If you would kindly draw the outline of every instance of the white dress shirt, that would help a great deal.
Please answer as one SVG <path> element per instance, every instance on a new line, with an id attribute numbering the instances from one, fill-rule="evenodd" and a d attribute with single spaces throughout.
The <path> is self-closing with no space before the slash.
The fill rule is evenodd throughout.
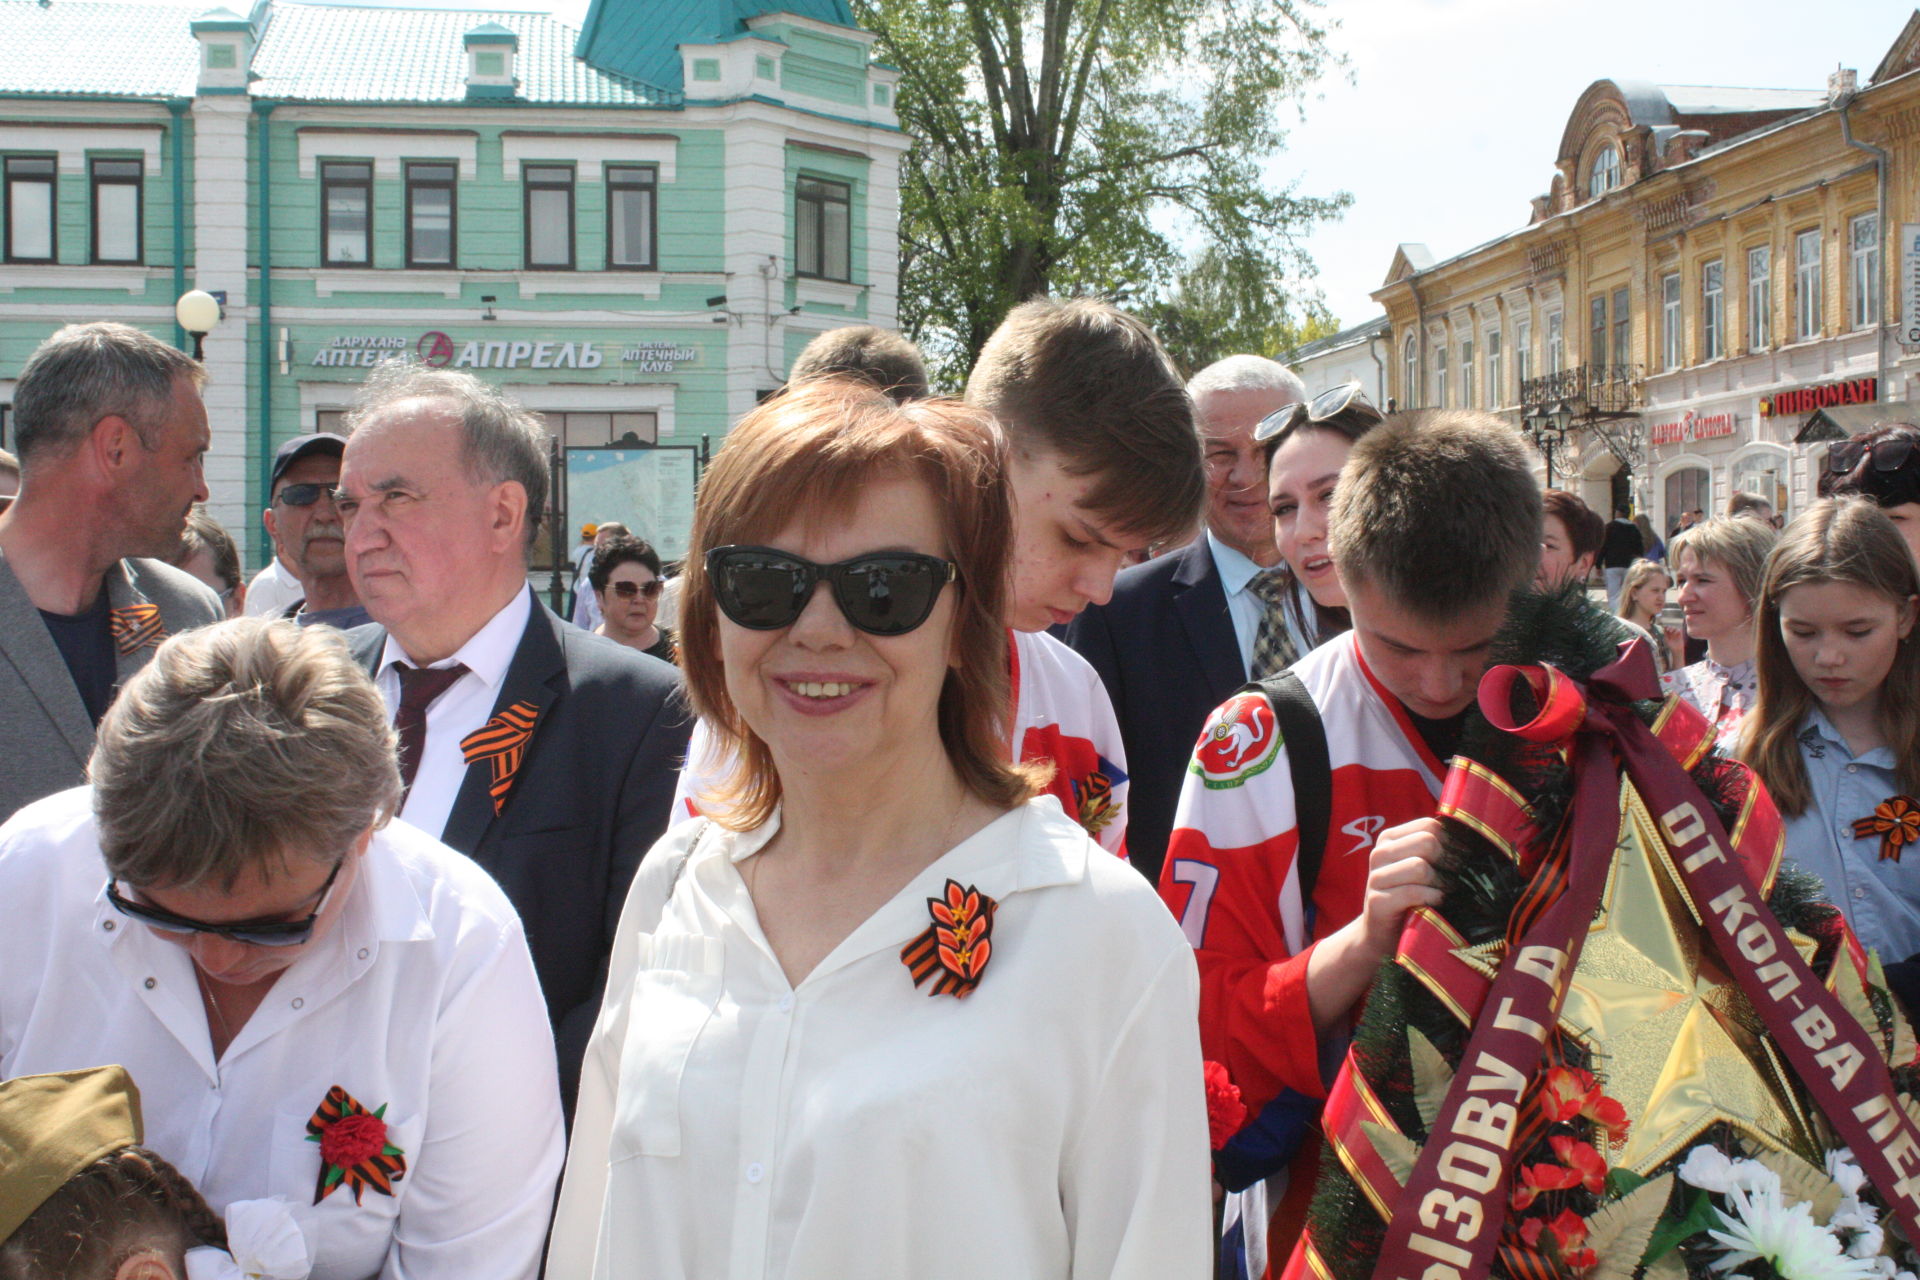
<path id="1" fill-rule="evenodd" d="M 279 1197 L 290 1203 L 315 1260 L 312 1280 L 512 1280 L 535 1275 L 563 1153 L 555 1057 L 548 1019 L 519 920 L 501 890 L 473 862 L 400 822 L 375 834 L 335 924 L 287 968 L 217 1062 L 189 952 L 117 912 L 105 897 L 106 873 L 86 787 L 28 805 L 0 829 L 0 1078 L 120 1063 L 141 1090 L 146 1142 L 200 1188 L 216 1212 L 235 1201 Z M 307 1139 L 306 1124 L 335 1084 L 385 1119 L 407 1166 L 392 1195 L 341 1186 L 315 1205 L 321 1148 Z"/>
<path id="2" fill-rule="evenodd" d="M 1209 1274 L 1208 1141 L 1192 952 L 1164 905 L 1135 871 L 1099 849 L 1049 796 L 1005 814 L 937 860 L 857 928 L 793 988 L 767 944 L 737 863 L 767 843 L 779 823 L 736 834 L 696 818 L 669 831 L 641 866 L 621 919 L 606 1000 L 584 1063 L 572 1150 L 549 1256 L 547 1280 L 1010 1279 L 1172 1280 Z M 950 878 L 996 899 L 991 956 L 977 987 L 964 1000 L 916 986 L 899 953 L 930 925 L 929 902 Z"/>
<path id="3" fill-rule="evenodd" d="M 298 578 L 281 562 L 276 553 L 268 563 L 249 583 L 243 612 L 245 616 L 278 618 L 290 606 L 304 597 L 305 590 Z"/>
<path id="4" fill-rule="evenodd" d="M 1246 587 L 1255 576 L 1267 571 L 1242 553 L 1224 544 L 1208 529 L 1205 537 L 1226 596 L 1243 671 L 1250 671 L 1254 647 L 1266 607 L 1265 602 Z M 1297 653 L 1303 656 L 1316 646 L 1313 637 L 1305 633 L 1291 612 L 1283 610 L 1283 616 Z M 1296 585 L 1295 592 L 1306 626 L 1314 627 L 1316 615 L 1311 597 Z"/>
<path id="5" fill-rule="evenodd" d="M 438 838 L 444 830 L 468 768 L 459 744 L 463 739 L 483 726 L 492 715 L 503 682 L 529 622 L 534 601 L 524 586 L 451 657 L 427 666 L 437 669 L 463 663 L 469 669 L 430 705 L 426 714 L 426 738 L 416 776 L 400 815 L 410 824 Z M 400 662 L 416 665 L 389 633 L 376 677 L 377 686 L 386 702 L 390 718 L 396 714 L 400 703 L 400 681 L 393 664 Z"/>

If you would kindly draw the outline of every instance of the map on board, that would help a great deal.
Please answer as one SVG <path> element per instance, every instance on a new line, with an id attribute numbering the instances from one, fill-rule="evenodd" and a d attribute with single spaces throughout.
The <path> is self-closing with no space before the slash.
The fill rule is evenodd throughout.
<path id="1" fill-rule="evenodd" d="M 649 542 L 665 561 L 683 560 L 690 536 L 697 472 L 693 448 L 656 447 L 641 449 L 571 448 L 567 449 L 566 522 L 570 527 L 616 520 L 626 524 L 633 534 Z"/>

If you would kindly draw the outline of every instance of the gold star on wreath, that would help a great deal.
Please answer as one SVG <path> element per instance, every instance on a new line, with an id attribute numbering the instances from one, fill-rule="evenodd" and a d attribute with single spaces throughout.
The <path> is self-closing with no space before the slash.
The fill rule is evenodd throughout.
<path id="1" fill-rule="evenodd" d="M 1645 1175 L 1686 1148 L 1715 1123 L 1725 1122 L 1764 1149 L 1791 1151 L 1820 1164 L 1821 1147 L 1790 1083 L 1791 1078 L 1747 999 L 1724 970 L 1685 893 L 1652 818 L 1623 779 L 1621 833 L 1600 907 L 1577 962 L 1561 1013 L 1561 1029 L 1588 1049 L 1608 1095 L 1620 1101 L 1633 1122 L 1625 1141 L 1609 1150 L 1609 1163 Z M 1504 943 L 1462 949 L 1461 958 L 1490 977 L 1504 956 Z M 1802 934 L 1788 932 L 1804 959 L 1811 960 L 1816 944 Z"/>

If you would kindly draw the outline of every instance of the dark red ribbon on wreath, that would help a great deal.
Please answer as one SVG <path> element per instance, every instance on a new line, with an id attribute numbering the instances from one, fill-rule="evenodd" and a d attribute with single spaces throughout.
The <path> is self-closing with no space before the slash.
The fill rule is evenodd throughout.
<path id="1" fill-rule="evenodd" d="M 1878 804 L 1869 816 L 1857 820 L 1851 825 L 1856 838 L 1881 837 L 1879 859 L 1899 862 L 1904 847 L 1920 841 L 1920 803 L 1905 795 L 1896 795 Z"/>
<path id="2" fill-rule="evenodd" d="M 1812 972 L 1773 915 L 1714 812 L 1661 736 L 1641 722 L 1631 704 L 1660 696 L 1651 649 L 1637 639 L 1582 686 L 1552 667 L 1495 667 L 1482 681 L 1478 701 L 1491 724 L 1535 743 L 1570 743 L 1575 791 L 1565 866 L 1551 869 L 1558 895 L 1529 903 L 1530 917 L 1485 996 L 1461 1062 L 1410 1176 L 1393 1204 L 1373 1280 L 1475 1280 L 1486 1275 L 1502 1237 L 1515 1154 L 1510 1129 L 1504 1146 L 1489 1136 L 1488 1107 L 1520 1103 L 1536 1075 L 1604 885 L 1619 827 L 1618 794 L 1621 767 L 1655 816 L 1691 900 L 1704 905 L 1705 927 L 1722 955 L 1745 961 L 1726 965 L 1812 1098 L 1859 1162 L 1909 1239 L 1920 1239 L 1920 1133 L 1901 1108 L 1882 1056 L 1860 1024 Z M 1524 680 L 1543 710 L 1521 724 L 1511 714 L 1511 691 Z"/>

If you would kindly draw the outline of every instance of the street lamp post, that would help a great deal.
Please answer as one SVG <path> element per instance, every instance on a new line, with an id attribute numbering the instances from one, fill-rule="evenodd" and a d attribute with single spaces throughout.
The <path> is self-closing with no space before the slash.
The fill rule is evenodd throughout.
<path id="1" fill-rule="evenodd" d="M 221 319 L 221 308 L 217 299 L 207 292 L 196 289 L 181 296 L 176 303 L 176 318 L 182 329 L 193 336 L 193 356 L 196 361 L 204 361 L 203 341 L 205 337 Z"/>

